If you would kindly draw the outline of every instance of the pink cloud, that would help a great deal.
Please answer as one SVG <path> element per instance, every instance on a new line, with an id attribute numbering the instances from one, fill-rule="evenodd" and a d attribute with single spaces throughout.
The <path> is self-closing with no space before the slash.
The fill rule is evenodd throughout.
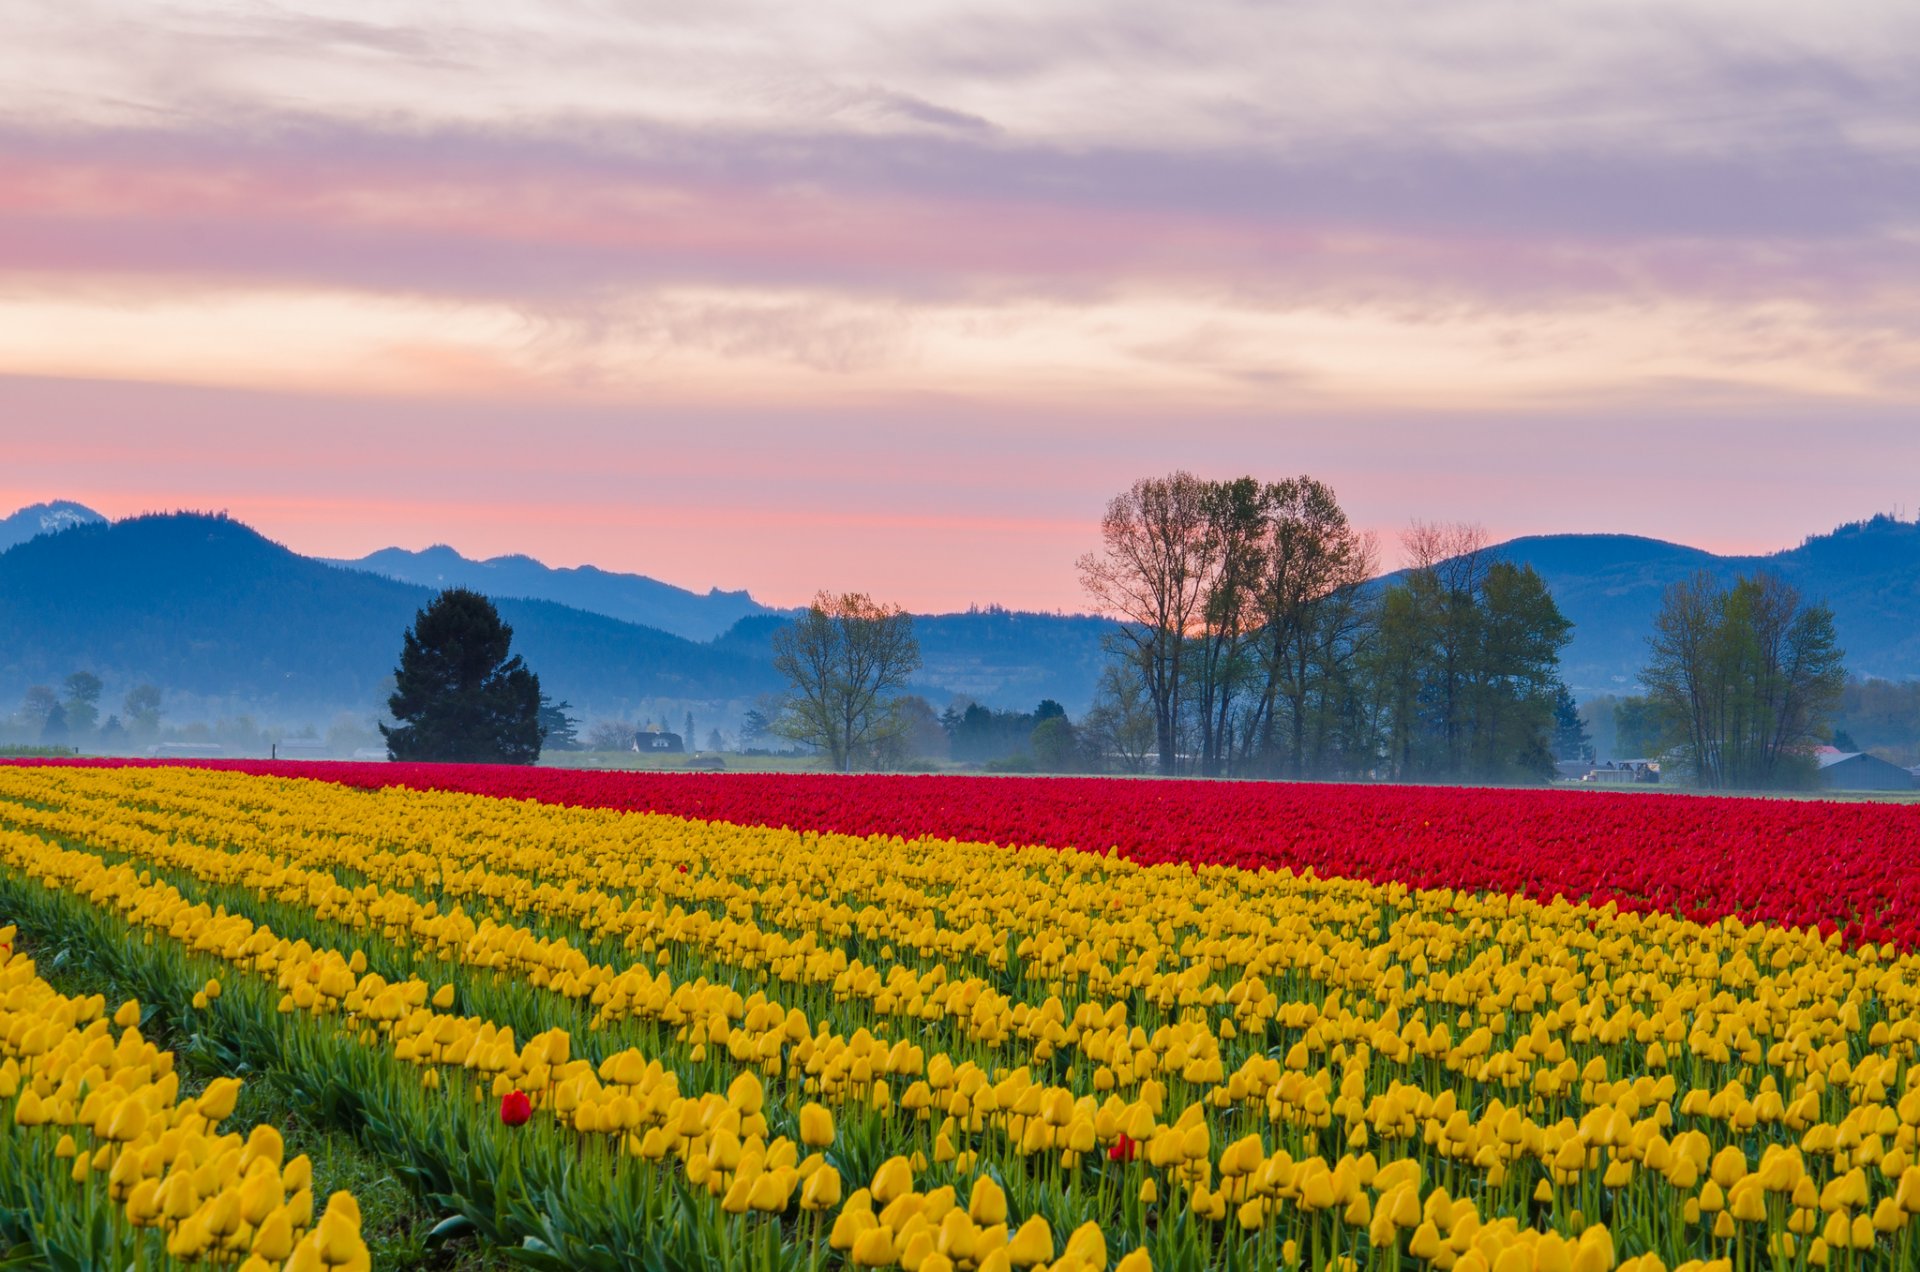
<path id="1" fill-rule="evenodd" d="M 1259 305 L 1325 301 L 1517 306 L 1663 295 L 1740 301 L 1786 296 L 1877 305 L 1910 298 L 1920 283 L 1920 249 L 1897 232 L 1899 210 L 1920 194 L 1920 177 L 1837 155 L 1826 157 L 1836 183 L 1816 205 L 1759 161 L 1680 163 L 1600 155 L 1494 164 L 1482 156 L 1380 150 L 1276 156 L 1025 150 L 997 140 L 867 139 L 644 132 L 628 144 L 598 145 L 549 134 L 380 134 L 333 126 L 281 126 L 241 137 L 217 133 L 0 135 L 0 269 L 18 276 L 249 287 L 297 286 L 504 300 L 538 308 L 655 284 L 820 288 L 898 297 L 1076 295 L 1145 283 L 1203 288 Z"/>

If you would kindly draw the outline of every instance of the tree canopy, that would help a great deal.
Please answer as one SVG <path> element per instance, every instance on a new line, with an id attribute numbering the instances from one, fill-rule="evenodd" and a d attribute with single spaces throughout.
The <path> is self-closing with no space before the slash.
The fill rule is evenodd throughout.
<path id="1" fill-rule="evenodd" d="M 406 631 L 389 709 L 399 725 L 380 727 L 393 760 L 527 764 L 537 761 L 543 742 L 539 678 L 510 650 L 512 631 L 486 597 L 466 588 L 444 590 L 416 615 L 414 625 Z"/>
<path id="2" fill-rule="evenodd" d="M 1825 734 L 1844 687 L 1845 674 L 1831 610 L 1822 604 L 1805 604 L 1797 590 L 1775 575 L 1760 573 L 1722 589 L 1703 571 L 1668 588 L 1649 643 L 1650 658 L 1642 677 L 1651 700 L 1668 720 L 1686 752 L 1699 785 L 1710 787 L 1762 788 L 1795 784 L 1811 776 L 1813 748 Z"/>

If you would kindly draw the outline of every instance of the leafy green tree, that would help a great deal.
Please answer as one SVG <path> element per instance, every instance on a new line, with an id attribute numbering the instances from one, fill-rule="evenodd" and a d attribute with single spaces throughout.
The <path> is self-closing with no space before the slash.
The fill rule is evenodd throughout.
<path id="1" fill-rule="evenodd" d="M 126 695 L 123 706 L 128 733 L 136 740 L 150 740 L 158 735 L 162 716 L 162 692 L 156 685 L 145 683 L 130 689 Z"/>
<path id="2" fill-rule="evenodd" d="M 1036 724 L 1030 735 L 1030 747 L 1036 767 L 1042 772 L 1061 773 L 1076 771 L 1079 766 L 1079 744 L 1075 728 L 1064 714 L 1046 716 Z"/>
<path id="3" fill-rule="evenodd" d="M 904 695 L 894 699 L 889 709 L 892 718 L 873 748 L 875 764 L 881 769 L 898 771 L 925 766 L 928 762 L 945 758 L 950 752 L 950 740 L 937 715 L 925 699 L 915 695 Z"/>
<path id="4" fill-rule="evenodd" d="M 20 720 L 30 732 L 37 735 L 46 725 L 51 715 L 60 705 L 59 698 L 49 685 L 34 685 L 27 690 L 18 713 Z"/>
<path id="5" fill-rule="evenodd" d="M 1764 788 L 1805 784 L 1813 778 L 1812 747 L 1827 735 L 1845 683 L 1844 656 L 1837 642 L 1831 610 L 1822 604 L 1804 604 L 1798 592 L 1778 576 L 1766 573 L 1741 578 L 1724 590 L 1705 571 L 1669 587 L 1649 641 L 1649 663 L 1641 675 L 1652 701 L 1679 723 L 1693 776 L 1701 786 L 1717 788 Z"/>
<path id="6" fill-rule="evenodd" d="M 1611 758 L 1660 758 L 1683 740 L 1675 715 L 1647 696 L 1629 696 L 1617 699 L 1612 710 L 1615 744 Z"/>
<path id="7" fill-rule="evenodd" d="M 1415 558 L 1438 556 L 1384 592 L 1371 669 L 1388 771 L 1401 778 L 1502 781 L 1543 778 L 1551 772 L 1559 652 L 1572 630 L 1535 570 L 1488 558 L 1475 531 L 1458 529 L 1438 535 L 1440 549 L 1416 540 L 1410 545 Z"/>
<path id="8" fill-rule="evenodd" d="M 99 677 L 90 672 L 78 671 L 67 676 L 64 683 L 65 695 L 64 706 L 68 726 L 74 737 L 83 737 L 92 733 L 99 718 L 98 704 L 103 688 Z"/>
<path id="9" fill-rule="evenodd" d="M 395 675 L 396 689 L 387 704 L 398 725 L 380 727 L 394 760 L 530 764 L 539 759 L 542 743 L 539 678 L 510 650 L 512 632 L 487 597 L 465 588 L 445 590 L 416 615 L 414 625 L 404 634 L 402 654 Z"/>

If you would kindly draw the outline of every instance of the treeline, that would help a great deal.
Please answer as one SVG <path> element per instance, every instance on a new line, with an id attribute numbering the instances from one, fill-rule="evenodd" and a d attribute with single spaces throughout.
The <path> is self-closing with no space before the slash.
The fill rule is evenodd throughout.
<path id="1" fill-rule="evenodd" d="M 152 684 L 140 684 L 127 691 L 120 712 L 102 716 L 101 701 L 104 687 L 100 677 L 84 669 L 66 676 L 58 688 L 46 684 L 30 686 L 17 709 L 0 723 L 0 743 L 111 749 L 153 741 L 159 736 L 161 717 L 161 691 Z"/>
<path id="2" fill-rule="evenodd" d="M 1572 630 L 1535 570 L 1499 559 L 1478 527 L 1415 525 L 1402 539 L 1407 568 L 1390 581 L 1374 580 L 1378 554 L 1373 538 L 1355 528 L 1330 487 L 1315 479 L 1209 481 L 1178 472 L 1139 481 L 1111 501 L 1101 524 L 1101 547 L 1078 561 L 1084 588 L 1121 625 L 1110 669 L 1089 720 L 1151 722 L 1151 746 L 1135 756 L 1102 749 L 1105 761 L 1136 760 L 1166 774 L 1422 780 L 1537 780 L 1552 772 L 1558 705 L 1567 701 L 1557 662 Z"/>

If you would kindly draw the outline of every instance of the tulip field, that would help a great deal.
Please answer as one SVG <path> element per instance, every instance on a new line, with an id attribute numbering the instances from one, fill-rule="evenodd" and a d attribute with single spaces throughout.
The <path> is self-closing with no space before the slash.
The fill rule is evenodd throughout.
<path id="1" fill-rule="evenodd" d="M 1145 781 L 579 773 L 442 766 L 241 763 L 199 766 L 0 764 L 0 1264 L 68 1268 L 363 1268 L 379 1264 L 352 1191 L 325 1193 L 300 1138 L 315 1126 L 352 1137 L 478 1258 L 541 1269 L 1324 1269 L 1489 1272 L 1919 1268 L 1920 808 L 1642 795 Z M 235 1097 L 255 1081 L 291 1094 L 301 1126 L 244 1125 Z M 139 991 L 116 1003 L 86 978 Z"/>

